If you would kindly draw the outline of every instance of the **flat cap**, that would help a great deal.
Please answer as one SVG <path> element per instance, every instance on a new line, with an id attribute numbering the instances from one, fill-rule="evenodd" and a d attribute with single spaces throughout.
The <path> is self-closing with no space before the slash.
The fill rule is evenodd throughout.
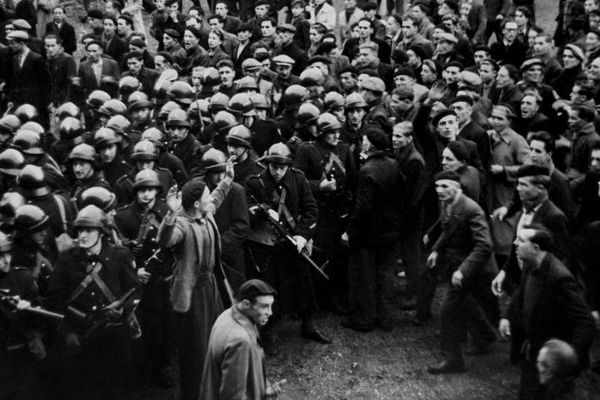
<path id="1" fill-rule="evenodd" d="M 444 41 L 452 43 L 457 43 L 458 41 L 457 37 L 453 34 L 445 32 L 438 34 L 438 38 L 440 41 Z"/>
<path id="2" fill-rule="evenodd" d="M 306 65 L 309 66 L 315 63 L 320 62 L 329 65 L 331 62 L 332 61 L 328 58 L 322 55 L 316 55 L 309 58 Z"/>
<path id="3" fill-rule="evenodd" d="M 475 87 L 481 86 L 482 82 L 481 77 L 477 74 L 473 72 L 469 71 L 462 71 L 460 75 L 460 78 L 462 82 L 468 85 Z"/>
<path id="4" fill-rule="evenodd" d="M 270 6 L 270 4 L 268 0 L 258 0 L 254 2 L 254 7 L 262 6 L 263 5 Z"/>
<path id="5" fill-rule="evenodd" d="M 163 33 L 166 34 L 172 38 L 177 39 L 181 38 L 180 37 L 180 33 L 177 30 L 173 29 L 165 29 Z"/>
<path id="6" fill-rule="evenodd" d="M 533 164 L 526 164 L 519 167 L 517 171 L 517 177 L 541 176 L 545 176 L 549 177 L 550 173 L 549 169 L 547 167 Z"/>
<path id="7" fill-rule="evenodd" d="M 12 23 L 13 27 L 18 30 L 27 30 L 27 31 L 32 29 L 31 25 L 25 20 L 23 19 L 16 19 L 12 21 Z"/>
<path id="8" fill-rule="evenodd" d="M 452 116 L 456 117 L 456 113 L 453 110 L 449 109 L 443 109 L 433 118 L 432 123 L 434 127 L 438 127 L 437 126 L 441 119 L 451 115 Z"/>
<path id="9" fill-rule="evenodd" d="M 7 39 L 12 40 L 28 40 L 29 38 L 29 34 L 26 32 L 16 30 L 18 31 L 14 31 L 10 32 L 7 36 Z"/>
<path id="10" fill-rule="evenodd" d="M 385 90 L 385 84 L 382 79 L 375 77 L 373 77 L 369 76 L 364 79 L 361 84 L 362 89 L 369 90 L 375 92 L 383 93 Z"/>
<path id="11" fill-rule="evenodd" d="M 295 60 L 289 56 L 284 54 L 282 54 L 273 58 L 272 60 L 275 64 L 292 66 L 295 64 Z"/>
<path id="12" fill-rule="evenodd" d="M 138 37 L 134 37 L 129 41 L 129 45 L 131 45 L 140 48 L 144 48 L 146 47 L 146 43 L 141 39 Z"/>
<path id="13" fill-rule="evenodd" d="M 280 24 L 282 25 L 278 25 L 276 30 L 279 31 L 284 31 L 292 33 L 294 33 L 296 32 L 296 28 L 294 25 L 290 24 Z"/>
<path id="14" fill-rule="evenodd" d="M 87 15 L 89 18 L 98 19 L 102 19 L 104 18 L 104 14 L 102 10 L 98 9 L 90 9 L 87 14 Z"/>
<path id="15" fill-rule="evenodd" d="M 447 180 L 454 181 L 460 183 L 460 178 L 459 174 L 455 171 L 447 170 L 439 172 L 435 175 L 434 180 L 434 181 Z"/>
<path id="16" fill-rule="evenodd" d="M 242 70 L 254 70 L 258 69 L 262 67 L 262 64 L 257 60 L 253 58 L 248 58 L 241 63 Z"/>
<path id="17" fill-rule="evenodd" d="M 574 44 L 566 44 L 564 50 L 568 49 L 572 52 L 574 56 L 580 60 L 582 62 L 584 62 L 586 57 L 584 52 L 582 48 Z"/>
<path id="18" fill-rule="evenodd" d="M 545 65 L 544 63 L 541 59 L 537 58 L 531 58 L 526 60 L 521 64 L 520 69 L 521 73 L 526 71 L 532 67 L 538 65 L 536 66 L 541 66 L 543 69 Z"/>
<path id="19" fill-rule="evenodd" d="M 246 300 L 250 300 L 257 296 L 270 295 L 274 296 L 278 293 L 270 285 L 263 281 L 258 279 L 252 279 L 243 283 L 238 290 L 237 297 L 237 301 Z"/>
<path id="20" fill-rule="evenodd" d="M 451 105 L 456 103 L 463 102 L 464 102 L 472 106 L 474 103 L 474 102 L 473 98 L 467 95 L 461 95 L 452 99 L 449 104 Z"/>

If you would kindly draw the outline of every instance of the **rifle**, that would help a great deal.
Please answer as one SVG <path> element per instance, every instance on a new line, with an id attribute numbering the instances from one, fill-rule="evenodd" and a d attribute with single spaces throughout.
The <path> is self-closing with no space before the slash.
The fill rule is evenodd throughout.
<path id="1" fill-rule="evenodd" d="M 4 289 L 0 289 L 0 301 L 9 305 L 15 309 L 15 311 L 22 311 L 37 315 L 46 318 L 60 321 L 64 319 L 64 315 L 57 313 L 49 311 L 39 306 L 35 307 L 31 306 L 27 308 L 20 310 L 16 309 L 17 305 L 21 299 L 19 296 L 10 296 L 8 290 Z"/>
<path id="2" fill-rule="evenodd" d="M 294 246 L 297 246 L 297 242 L 283 225 L 282 222 L 271 217 L 268 212 L 269 208 L 262 203 L 258 202 L 258 200 L 251 194 L 249 194 L 250 197 L 256 204 L 266 215 L 269 222 L 273 227 L 279 236 L 283 237 Z M 324 263 L 320 268 L 310 256 L 307 249 L 305 247 L 299 254 L 303 260 L 304 260 L 315 269 L 321 275 L 326 279 L 329 280 L 328 276 L 323 270 L 328 263 L 328 261 Z"/>

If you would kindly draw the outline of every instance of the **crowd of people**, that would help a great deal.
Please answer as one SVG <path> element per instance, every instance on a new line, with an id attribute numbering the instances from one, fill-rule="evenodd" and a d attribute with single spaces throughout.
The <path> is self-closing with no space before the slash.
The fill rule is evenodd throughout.
<path id="1" fill-rule="evenodd" d="M 413 310 L 413 325 L 430 324 L 437 286 L 444 288 L 438 317 L 442 358 L 427 370 L 432 374 L 464 373 L 465 358 L 488 354 L 499 337 L 512 340 L 511 360 L 521 364 L 519 399 L 594 399 L 600 390 L 590 349 L 600 326 L 600 114 L 600 1 L 560 0 L 555 33 L 536 25 L 533 0 L 443 0 L 383 1 L 345 0 L 339 13 L 329 1 L 213 0 L 206 11 L 197 0 L 189 7 L 176 0 L 83 2 L 86 14 L 82 25 L 67 18 L 67 9 L 51 0 L 1 2 L 0 63 L 0 377 L 0 399 L 134 399 L 152 384 L 171 389 L 178 374 L 181 400 L 209 399 L 276 398 L 284 383 L 266 381 L 263 353 L 277 354 L 284 341 L 278 334 L 283 316 L 296 315 L 302 338 L 327 345 L 335 338 L 314 321 L 317 310 L 342 314 L 341 328 L 364 332 L 395 329 L 394 309 Z"/>

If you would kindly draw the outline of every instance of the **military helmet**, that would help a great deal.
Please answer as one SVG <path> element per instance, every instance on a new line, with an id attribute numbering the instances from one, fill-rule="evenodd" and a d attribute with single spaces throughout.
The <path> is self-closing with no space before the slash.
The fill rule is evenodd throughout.
<path id="1" fill-rule="evenodd" d="M 219 150 L 213 148 L 206 151 L 203 155 L 201 161 L 202 168 L 205 172 L 210 173 L 216 173 L 225 172 L 226 168 L 227 158 L 224 153 Z"/>
<path id="2" fill-rule="evenodd" d="M 61 139 L 67 143 L 71 145 L 75 145 L 79 144 L 83 142 L 82 136 L 84 132 L 81 123 L 78 119 L 71 117 L 67 117 L 59 124 L 59 131 Z"/>
<path id="3" fill-rule="evenodd" d="M 14 218 L 17 209 L 21 206 L 26 204 L 26 201 L 22 194 L 18 192 L 7 192 L 2 195 L 0 202 L 0 213 L 6 218 Z"/>
<path id="4" fill-rule="evenodd" d="M 134 146 L 133 151 L 131 155 L 131 159 L 137 161 L 155 161 L 158 157 L 157 151 L 155 145 L 151 141 L 147 140 L 142 140 Z"/>
<path id="5" fill-rule="evenodd" d="M 239 93 L 244 91 L 251 90 L 258 91 L 259 89 L 258 85 L 256 81 L 253 77 L 249 76 L 245 76 L 236 81 L 237 92 Z"/>
<path id="6" fill-rule="evenodd" d="M 180 109 L 175 109 L 170 112 L 167 120 L 166 125 L 168 128 L 173 127 L 185 127 L 189 128 L 190 125 L 187 119 L 187 114 L 184 110 Z"/>
<path id="7" fill-rule="evenodd" d="M 319 116 L 317 123 L 317 129 L 320 134 L 325 134 L 337 132 L 342 128 L 342 124 L 333 114 L 329 113 L 324 113 Z"/>
<path id="8" fill-rule="evenodd" d="M 87 189 L 81 194 L 81 202 L 80 206 L 83 208 L 89 205 L 93 205 L 101 209 L 105 212 L 113 211 L 117 203 L 116 195 L 114 193 L 103 187 L 98 186 L 94 186 Z"/>
<path id="9" fill-rule="evenodd" d="M 209 112 L 215 114 L 220 111 L 226 110 L 229 104 L 230 98 L 226 95 L 221 92 L 216 93 L 210 98 L 208 108 Z"/>
<path id="10" fill-rule="evenodd" d="M 37 118 L 39 114 L 37 108 L 30 104 L 22 104 L 15 110 L 14 115 L 15 115 L 19 118 L 22 123 L 33 120 Z"/>
<path id="11" fill-rule="evenodd" d="M 86 143 L 82 143 L 74 147 L 71 151 L 68 157 L 69 161 L 81 160 L 82 161 L 87 161 L 94 164 L 96 157 L 96 153 L 94 148 Z"/>
<path id="12" fill-rule="evenodd" d="M 324 75 L 319 69 L 315 68 L 310 68 L 304 70 L 300 75 L 299 79 L 302 86 L 308 87 L 313 86 L 319 86 L 323 84 L 325 79 Z"/>
<path id="13" fill-rule="evenodd" d="M 194 98 L 194 92 L 191 86 L 187 82 L 183 81 L 176 81 L 171 84 L 167 90 L 167 98 L 174 101 L 179 104 L 187 106 L 191 103 Z"/>
<path id="14" fill-rule="evenodd" d="M 21 170 L 24 166 L 25 161 L 23 155 L 17 150 L 9 148 L 0 153 L 0 172 L 6 175 L 13 176 L 18 176 Z"/>
<path id="15" fill-rule="evenodd" d="M 298 104 L 302 103 L 308 95 L 308 91 L 305 87 L 296 84 L 290 86 L 285 90 L 281 100 L 283 104 L 287 105 L 291 105 Z"/>
<path id="16" fill-rule="evenodd" d="M 16 115 L 12 114 L 8 114 L 0 118 L 0 133 L 5 133 L 14 134 L 18 130 L 21 125 L 21 121 Z"/>
<path id="17" fill-rule="evenodd" d="M 45 129 L 38 123 L 33 121 L 29 121 L 25 123 L 19 128 L 19 132 L 21 130 L 27 130 L 32 131 L 36 133 L 41 136 L 45 133 Z"/>
<path id="18" fill-rule="evenodd" d="M 213 67 L 209 67 L 204 69 L 202 73 L 201 80 L 202 85 L 206 87 L 210 87 L 220 85 L 221 81 L 219 71 L 215 68 Z"/>
<path id="19" fill-rule="evenodd" d="M 33 131 L 19 129 L 11 141 L 11 147 L 12 147 L 20 151 L 21 153 L 31 155 L 40 155 L 45 153 L 42 147 L 40 135 Z"/>
<path id="20" fill-rule="evenodd" d="M 333 91 L 331 91 L 325 95 L 324 102 L 324 107 L 325 111 L 330 111 L 336 108 L 343 107 L 345 107 L 345 102 L 344 98 L 340 93 Z"/>
<path id="21" fill-rule="evenodd" d="M 115 99 L 111 99 L 106 102 L 99 108 L 98 113 L 110 117 L 116 115 L 126 115 L 127 111 L 127 108 L 123 102 L 119 100 Z"/>
<path id="22" fill-rule="evenodd" d="M 234 115 L 233 115 L 227 111 L 220 111 L 215 115 L 213 124 L 215 131 L 219 133 L 229 131 L 229 129 L 239 124 L 236 119 Z"/>
<path id="23" fill-rule="evenodd" d="M 126 131 L 130 128 L 131 124 L 127 118 L 122 115 L 115 115 L 107 120 L 105 127 L 113 130 L 117 134 L 127 136 Z"/>
<path id="24" fill-rule="evenodd" d="M 59 106 L 56 111 L 56 114 L 59 120 L 62 120 L 67 117 L 79 118 L 80 114 L 80 109 L 78 106 L 71 102 L 66 102 Z"/>
<path id="25" fill-rule="evenodd" d="M 192 102 L 187 111 L 187 114 L 190 119 L 199 119 L 203 116 L 209 116 L 208 108 L 209 106 L 209 101 L 206 99 L 197 99 Z"/>
<path id="26" fill-rule="evenodd" d="M 86 206 L 79 211 L 73 224 L 73 226 L 76 230 L 79 228 L 93 228 L 97 229 L 102 230 L 106 229 L 106 217 L 105 212 L 95 205 L 91 204 Z"/>
<path id="27" fill-rule="evenodd" d="M 147 140 L 153 143 L 155 146 L 160 147 L 164 147 L 163 140 L 164 136 L 161 130 L 155 127 L 150 127 L 143 132 L 141 136 L 141 140 Z"/>
<path id="28" fill-rule="evenodd" d="M 160 190 L 162 187 L 159 180 L 158 174 L 156 171 L 149 169 L 145 169 L 138 172 L 135 177 L 134 182 L 134 190 L 141 188 L 147 188 L 152 187 L 156 188 Z"/>
<path id="29" fill-rule="evenodd" d="M 19 173 L 17 181 L 23 195 L 27 198 L 43 196 L 51 192 L 50 191 L 45 180 L 45 174 L 42 168 L 35 165 L 30 164 L 23 167 Z"/>
<path id="30" fill-rule="evenodd" d="M 239 124 L 229 129 L 229 131 L 225 139 L 226 143 L 235 146 L 240 146 L 248 148 L 251 148 L 252 135 L 250 131 L 245 125 Z"/>
<path id="31" fill-rule="evenodd" d="M 256 112 L 253 105 L 249 95 L 246 93 L 239 93 L 231 97 L 227 109 L 230 112 L 238 115 L 249 116 L 255 116 Z"/>
<path id="32" fill-rule="evenodd" d="M 12 238 L 8 235 L 3 232 L 0 232 L 0 253 L 6 253 L 12 251 L 14 247 L 13 244 Z"/>
<path id="33" fill-rule="evenodd" d="M 299 107 L 298 111 L 296 127 L 304 126 L 309 125 L 315 124 L 321 112 L 317 106 L 312 103 L 304 103 Z"/>
<path id="34" fill-rule="evenodd" d="M 159 118 L 164 121 L 168 118 L 170 112 L 176 109 L 180 109 L 181 107 L 176 102 L 172 101 L 167 101 L 161 108 L 158 115 Z"/>
<path id="35" fill-rule="evenodd" d="M 255 109 L 270 109 L 269 105 L 265 96 L 259 93 L 255 93 L 255 94 L 250 95 L 250 97 L 252 104 Z"/>
<path id="36" fill-rule="evenodd" d="M 293 162 L 292 158 L 292 154 L 288 146 L 283 143 L 275 143 L 269 148 L 265 157 L 263 158 L 265 162 L 270 163 L 276 164 L 291 165 Z"/>
<path id="37" fill-rule="evenodd" d="M 45 229 L 48 224 L 49 218 L 43 210 L 37 206 L 28 204 L 26 204 L 18 208 L 15 213 L 14 224 L 16 232 L 21 232 L 34 233 Z"/>
<path id="38" fill-rule="evenodd" d="M 345 105 L 346 111 L 351 109 L 362 108 L 367 108 L 368 106 L 362 95 L 358 93 L 350 93 L 346 98 Z"/>
<path id="39" fill-rule="evenodd" d="M 118 92 L 122 99 L 128 99 L 129 95 L 141 88 L 141 82 L 136 78 L 131 76 L 127 76 L 120 79 L 118 83 Z"/>
<path id="40" fill-rule="evenodd" d="M 102 90 L 93 90 L 88 96 L 86 100 L 86 104 L 90 107 L 94 109 L 98 109 L 100 107 L 106 102 L 111 99 L 110 95 L 104 91 Z"/>
<path id="41" fill-rule="evenodd" d="M 145 93 L 140 91 L 136 91 L 129 95 L 127 102 L 128 106 L 128 111 L 130 112 L 141 109 L 145 108 L 149 108 L 149 109 L 153 107 L 153 103 L 149 99 L 149 98 Z"/>
<path id="42" fill-rule="evenodd" d="M 114 144 L 121 142 L 121 138 L 117 136 L 114 130 L 106 127 L 102 127 L 95 132 L 93 140 L 95 149 L 100 149 L 108 146 Z"/>

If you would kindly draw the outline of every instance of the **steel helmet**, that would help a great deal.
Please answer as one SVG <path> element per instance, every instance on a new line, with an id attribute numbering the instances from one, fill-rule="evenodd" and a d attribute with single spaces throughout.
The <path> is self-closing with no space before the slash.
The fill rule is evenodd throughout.
<path id="1" fill-rule="evenodd" d="M 94 109 L 98 109 L 100 107 L 106 102 L 111 99 L 110 95 L 104 91 L 100 90 L 95 90 L 89 94 L 86 100 L 86 104 L 90 107 Z"/>
<path id="2" fill-rule="evenodd" d="M 346 97 L 345 106 L 346 110 L 354 109 L 359 108 L 367 108 L 368 106 L 362 95 L 358 93 L 351 93 Z"/>
<path id="3" fill-rule="evenodd" d="M 215 131 L 220 133 L 229 131 L 230 128 L 239 124 L 234 116 L 230 113 L 226 111 L 220 111 L 215 115 L 213 124 Z"/>
<path id="4" fill-rule="evenodd" d="M 308 91 L 305 87 L 296 84 L 290 86 L 285 90 L 281 100 L 284 105 L 290 105 L 299 104 L 303 102 L 308 95 Z"/>
<path id="5" fill-rule="evenodd" d="M 78 106 L 71 102 L 66 102 L 59 106 L 56 111 L 56 115 L 58 116 L 59 120 L 63 120 L 66 116 L 67 117 L 79 118 L 80 114 L 80 109 Z"/>
<path id="6" fill-rule="evenodd" d="M 162 142 L 163 140 L 164 135 L 163 135 L 162 131 L 155 127 L 152 127 L 147 129 L 143 132 L 141 136 L 141 140 L 147 140 L 151 142 L 156 146 L 158 147 L 162 147 L 164 146 Z"/>
<path id="7" fill-rule="evenodd" d="M 331 91 L 325 95 L 324 102 L 324 107 L 325 111 L 330 111 L 336 108 L 343 107 L 345 107 L 345 100 L 343 96 L 339 93 L 334 91 Z"/>
<path id="8" fill-rule="evenodd" d="M 29 121 L 25 123 L 19 128 L 19 132 L 21 130 L 27 130 L 32 131 L 36 133 L 41 136 L 45 133 L 45 129 L 38 123 L 33 121 Z"/>
<path id="9" fill-rule="evenodd" d="M 16 232 L 23 232 L 34 233 L 45 229 L 48 224 L 49 218 L 43 210 L 37 206 L 28 204 L 26 204 L 18 208 L 15 213 L 14 224 Z"/>
<path id="10" fill-rule="evenodd" d="M 249 95 L 246 93 L 238 93 L 233 96 L 229 101 L 227 109 L 230 112 L 238 115 L 249 116 L 255 116 L 256 112 L 253 105 Z"/>
<path id="11" fill-rule="evenodd" d="M 244 92 L 249 90 L 258 91 L 259 89 L 258 85 L 256 81 L 253 77 L 249 76 L 245 76 L 236 81 L 237 92 L 240 93 L 240 92 Z"/>
<path id="12" fill-rule="evenodd" d="M 122 115 L 126 115 L 127 111 L 127 108 L 123 102 L 119 100 L 115 99 L 111 99 L 106 102 L 99 108 L 98 113 L 102 114 L 106 116 Z"/>
<path id="13" fill-rule="evenodd" d="M 155 146 L 151 141 L 147 140 L 142 140 L 134 146 L 133 151 L 131 155 L 131 159 L 137 161 L 155 161 L 158 157 L 157 150 Z"/>
<path id="14" fill-rule="evenodd" d="M 171 111 L 182 108 L 176 102 L 172 101 L 167 101 L 161 108 L 158 115 L 161 120 L 166 120 L 168 117 Z"/>
<path id="15" fill-rule="evenodd" d="M 105 212 L 112 211 L 115 207 L 117 203 L 116 194 L 103 187 L 95 186 L 87 189 L 81 194 L 80 205 L 83 208 L 89 205 L 93 205 L 99 208 Z"/>
<path id="16" fill-rule="evenodd" d="M 152 108 L 153 106 L 152 102 L 150 101 L 148 97 L 145 93 L 140 91 L 136 91 L 129 95 L 127 102 L 128 106 L 128 111 L 130 112 L 144 108 Z"/>
<path id="17" fill-rule="evenodd" d="M 134 190 L 141 188 L 156 188 L 160 191 L 162 187 L 160 183 L 158 175 L 156 171 L 149 169 L 145 169 L 138 172 L 135 177 L 134 182 Z"/>
<path id="18" fill-rule="evenodd" d="M 69 144 L 75 145 L 79 144 L 83 142 L 82 136 L 84 132 L 81 123 L 78 119 L 71 117 L 66 117 L 59 125 L 60 138 Z"/>
<path id="19" fill-rule="evenodd" d="M 44 154 L 44 150 L 42 148 L 40 135 L 33 131 L 20 129 L 11 140 L 11 147 L 12 147 L 20 151 L 21 153 L 31 155 L 39 155 Z"/>
<path id="20" fill-rule="evenodd" d="M 16 192 L 5 192 L 0 201 L 0 214 L 7 218 L 14 218 L 17 209 L 21 206 L 26 204 L 26 200 L 20 193 Z"/>
<path id="21" fill-rule="evenodd" d="M 19 118 L 22 123 L 33 120 L 37 118 L 39 114 L 37 108 L 30 104 L 22 104 L 15 110 L 14 114 Z"/>
<path id="22" fill-rule="evenodd" d="M 203 116 L 209 116 L 209 101 L 206 99 L 197 99 L 192 102 L 187 110 L 188 118 L 199 119 Z"/>
<path id="23" fill-rule="evenodd" d="M 168 128 L 173 127 L 185 127 L 189 128 L 190 125 L 187 119 L 187 114 L 184 110 L 180 109 L 176 109 L 170 112 L 167 120 L 166 125 Z"/>
<path id="24" fill-rule="evenodd" d="M 308 87 L 313 86 L 319 86 L 323 84 L 325 79 L 324 75 L 319 69 L 315 68 L 310 68 L 304 70 L 300 75 L 299 79 L 302 86 Z"/>
<path id="25" fill-rule="evenodd" d="M 213 67 L 207 67 L 209 68 L 205 68 L 202 74 L 201 81 L 202 85 L 210 87 L 220 85 L 221 83 L 220 75 L 217 69 Z"/>
<path id="26" fill-rule="evenodd" d="M 268 163 L 290 165 L 293 163 L 292 154 L 288 146 L 283 143 L 276 143 L 271 146 L 268 150 L 266 155 L 263 160 Z"/>
<path id="27" fill-rule="evenodd" d="M 330 113 L 323 113 L 318 117 L 317 124 L 317 129 L 320 134 L 325 134 L 337 132 L 341 130 L 342 126 L 341 122 L 334 115 Z"/>
<path id="28" fill-rule="evenodd" d="M 50 191 L 45 180 L 45 174 L 42 168 L 35 165 L 30 164 L 23 167 L 18 176 L 17 181 L 23 195 L 27 198 L 43 196 L 51 192 Z"/>
<path id="29" fill-rule="evenodd" d="M 225 140 L 227 144 L 234 146 L 240 146 L 248 148 L 251 148 L 251 143 L 252 135 L 250 131 L 246 126 L 240 124 L 230 128 Z"/>
<path id="30" fill-rule="evenodd" d="M 69 161 L 79 160 L 91 162 L 93 164 L 96 159 L 96 153 L 94 148 L 86 143 L 82 143 L 74 147 L 71 151 L 68 157 Z"/>
<path id="31" fill-rule="evenodd" d="M 21 170 L 24 166 L 25 161 L 23 155 L 17 150 L 10 148 L 5 150 L 0 153 L 0 172 L 6 175 L 13 176 L 18 176 Z"/>
<path id="32" fill-rule="evenodd" d="M 227 158 L 224 153 L 217 149 L 211 148 L 204 153 L 201 160 L 202 169 L 208 173 L 216 173 L 225 172 L 227 162 Z"/>
<path id="33" fill-rule="evenodd" d="M 17 116 L 12 114 L 8 114 L 0 118 L 0 132 L 13 134 L 17 130 L 18 130 L 21 125 L 21 120 Z"/>
<path id="34" fill-rule="evenodd" d="M 265 96 L 259 93 L 255 93 L 255 94 L 250 95 L 250 97 L 252 104 L 255 109 L 270 109 L 269 105 Z"/>
<path id="35" fill-rule="evenodd" d="M 298 111 L 296 127 L 308 125 L 315 124 L 321 112 L 318 107 L 311 103 L 304 103 L 299 107 Z"/>
<path id="36" fill-rule="evenodd" d="M 3 232 L 0 232 L 0 253 L 6 253 L 12 251 L 14 247 L 13 244 L 11 237 Z"/>
<path id="37" fill-rule="evenodd" d="M 109 128 L 104 127 L 99 129 L 95 132 L 93 140 L 94 142 L 94 146 L 97 150 L 108 146 L 114 144 L 121 142 L 121 138 L 117 136 L 114 130 Z"/>
<path id="38" fill-rule="evenodd" d="M 128 99 L 129 95 L 141 88 L 141 83 L 137 78 L 130 76 L 125 77 L 121 78 L 118 84 L 118 92 L 122 99 Z"/>
<path id="39" fill-rule="evenodd" d="M 106 217 L 105 212 L 95 205 L 91 204 L 83 208 L 79 211 L 73 224 L 74 229 L 83 228 L 93 228 L 101 230 L 104 230 L 106 226 Z"/>
<path id="40" fill-rule="evenodd" d="M 174 101 L 179 104 L 187 106 L 191 103 L 194 98 L 194 92 L 191 86 L 187 82 L 183 81 L 174 81 L 169 87 L 167 91 L 167 98 Z"/>
<path id="41" fill-rule="evenodd" d="M 106 128 L 112 129 L 116 133 L 121 135 L 125 135 L 127 130 L 130 128 L 131 124 L 127 118 L 122 115 L 115 115 L 108 119 L 106 124 Z"/>
<path id="42" fill-rule="evenodd" d="M 209 112 L 214 114 L 219 111 L 226 110 L 229 104 L 230 98 L 226 95 L 221 92 L 216 93 L 210 98 L 208 108 Z"/>

